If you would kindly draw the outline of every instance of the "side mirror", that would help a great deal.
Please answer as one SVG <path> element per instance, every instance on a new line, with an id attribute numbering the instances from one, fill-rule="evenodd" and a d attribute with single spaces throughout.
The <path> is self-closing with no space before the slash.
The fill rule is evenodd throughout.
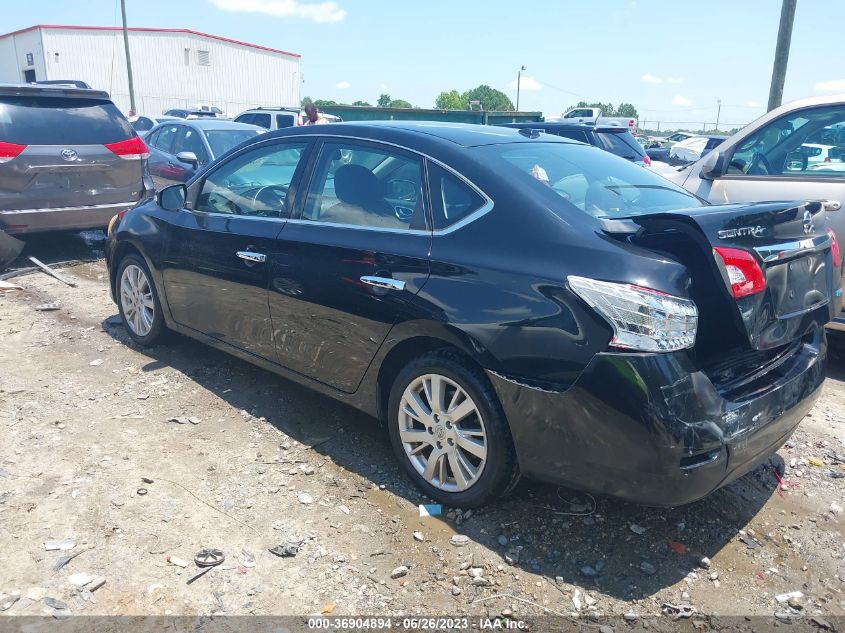
<path id="1" fill-rule="evenodd" d="M 176 156 L 177 160 L 184 163 L 191 165 L 195 169 L 197 169 L 199 164 L 198 158 L 194 152 L 185 151 L 183 152 L 179 152 Z"/>
<path id="2" fill-rule="evenodd" d="M 187 199 L 187 187 L 183 184 L 175 184 L 164 188 L 158 192 L 156 197 L 158 205 L 162 208 L 169 211 L 179 211 L 185 208 Z"/>
<path id="3" fill-rule="evenodd" d="M 794 151 L 787 154 L 784 165 L 784 171 L 806 171 L 808 166 L 808 155 L 800 151 Z"/>
<path id="4" fill-rule="evenodd" d="M 703 158 L 699 175 L 702 179 L 709 180 L 713 180 L 723 175 L 725 171 L 725 157 L 724 153 L 715 150 L 710 152 Z"/>

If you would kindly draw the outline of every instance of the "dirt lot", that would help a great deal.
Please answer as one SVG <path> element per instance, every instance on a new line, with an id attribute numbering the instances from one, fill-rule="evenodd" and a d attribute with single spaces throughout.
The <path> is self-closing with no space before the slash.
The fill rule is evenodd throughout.
<path id="1" fill-rule="evenodd" d="M 39 272 L 15 279 L 25 290 L 0 294 L 0 582 L 0 607 L 7 614 L 304 614 L 498 614 L 509 609 L 519 616 L 547 613 L 660 615 L 662 604 L 690 605 L 701 613 L 843 615 L 845 478 L 845 390 L 842 359 L 832 361 L 822 400 L 785 448 L 754 472 L 702 502 L 671 510 L 654 510 L 524 481 L 509 499 L 472 514 L 420 519 L 417 505 L 427 502 L 397 469 L 383 431 L 367 416 L 183 337 L 148 351 L 129 344 L 107 292 L 102 261 L 65 269 L 80 282 L 73 289 Z M 190 584 L 196 551 L 219 547 L 226 561 Z M 276 557 L 267 548 L 291 542 L 300 544 L 296 557 Z M 72 539 L 73 549 L 46 552 L 46 541 Z M 59 300 L 59 311 L 37 311 L 36 306 Z M 803 595 L 779 602 L 773 596 L 795 591 Z M 451 543 L 456 533 L 470 538 L 463 547 Z M 777 491 L 777 471 L 785 471 L 783 491 Z M 57 561 L 70 554 L 76 556 L 56 571 Z"/>

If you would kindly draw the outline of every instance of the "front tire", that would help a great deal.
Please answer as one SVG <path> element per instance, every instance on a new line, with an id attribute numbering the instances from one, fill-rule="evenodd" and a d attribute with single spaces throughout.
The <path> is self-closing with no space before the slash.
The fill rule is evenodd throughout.
<path id="1" fill-rule="evenodd" d="M 118 266 L 116 292 L 119 310 L 125 330 L 132 340 L 144 347 L 155 345 L 162 340 L 165 330 L 162 308 L 148 268 L 142 257 L 133 253 L 124 257 Z"/>
<path id="2" fill-rule="evenodd" d="M 465 361 L 458 353 L 448 350 L 436 350 L 414 360 L 397 375 L 391 390 L 388 407 L 388 425 L 391 442 L 397 457 L 416 485 L 430 497 L 445 505 L 453 507 L 476 507 L 509 493 L 520 477 L 509 426 L 495 392 L 483 372 Z"/>

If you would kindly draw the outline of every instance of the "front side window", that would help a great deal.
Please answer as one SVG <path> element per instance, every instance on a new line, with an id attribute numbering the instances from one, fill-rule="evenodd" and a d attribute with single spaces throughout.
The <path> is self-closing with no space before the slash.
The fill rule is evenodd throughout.
<path id="1" fill-rule="evenodd" d="M 313 221 L 364 227 L 419 230 L 426 230 L 425 210 L 422 192 L 422 160 L 418 157 L 396 151 L 351 143 L 325 143 L 322 148 L 309 189 L 303 218 Z"/>
<path id="2" fill-rule="evenodd" d="M 276 125 L 278 129 L 286 128 L 295 126 L 296 121 L 295 118 L 296 115 L 292 114 L 276 114 Z"/>
<path id="3" fill-rule="evenodd" d="M 208 175 L 202 187 L 195 206 L 196 210 L 201 212 L 277 218 L 288 218 L 290 213 L 288 193 L 295 174 L 305 152 L 306 143 L 286 143 L 266 146 L 247 152 L 228 162 Z"/>
<path id="4" fill-rule="evenodd" d="M 270 129 L 271 125 L 271 115 L 268 113 L 256 113 L 252 115 L 251 124 L 256 125 L 262 127 L 266 129 Z"/>
<path id="5" fill-rule="evenodd" d="M 702 201 L 690 193 L 646 169 L 594 147 L 563 143 L 512 143 L 480 147 L 475 150 L 484 153 L 486 158 L 514 175 L 512 183 L 527 187 L 548 187 L 575 208 L 594 217 L 614 219 L 701 206 Z"/>
<path id="6" fill-rule="evenodd" d="M 201 137 L 201 132 L 192 128 L 184 127 L 181 132 L 177 137 L 171 153 L 176 154 L 183 152 L 190 152 L 194 154 L 200 164 L 206 164 L 209 160 L 209 156 Z"/>
<path id="7" fill-rule="evenodd" d="M 737 145 L 728 164 L 727 174 L 734 175 L 764 176 L 839 177 L 845 178 L 845 106 L 834 106 L 809 109 L 790 114 L 768 124 Z"/>
<path id="8" fill-rule="evenodd" d="M 154 146 L 158 149 L 167 153 L 171 153 L 171 149 L 174 143 L 174 141 L 181 127 L 180 125 L 169 125 L 162 128 L 158 134 L 154 137 Z"/>
<path id="9" fill-rule="evenodd" d="M 450 172 L 436 164 L 429 162 L 429 176 L 434 224 L 434 230 L 441 230 L 453 225 L 482 208 L 487 200 L 468 184 Z"/>

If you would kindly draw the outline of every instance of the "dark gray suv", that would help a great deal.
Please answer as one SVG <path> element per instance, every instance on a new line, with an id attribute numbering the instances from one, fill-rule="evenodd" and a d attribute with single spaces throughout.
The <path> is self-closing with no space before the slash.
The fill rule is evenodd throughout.
<path id="1" fill-rule="evenodd" d="M 105 92 L 64 86 L 0 85 L 0 229 L 12 234 L 105 227 L 115 214 L 133 206 L 154 190 L 145 166 L 149 150 Z"/>

